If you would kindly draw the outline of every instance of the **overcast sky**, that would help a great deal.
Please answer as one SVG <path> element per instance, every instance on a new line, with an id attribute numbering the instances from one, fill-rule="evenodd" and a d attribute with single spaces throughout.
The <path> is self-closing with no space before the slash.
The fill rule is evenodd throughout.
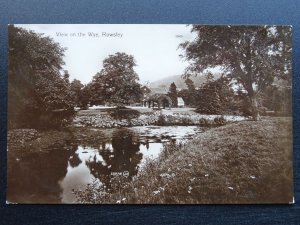
<path id="1" fill-rule="evenodd" d="M 16 25 L 51 37 L 63 47 L 67 48 L 64 59 L 66 64 L 64 69 L 69 71 L 70 76 L 70 80 L 77 79 L 85 84 L 91 81 L 93 76 L 102 69 L 102 63 L 104 58 L 111 54 L 118 52 L 123 52 L 133 55 L 138 66 L 134 68 L 139 75 L 141 83 L 150 82 L 169 76 L 182 74 L 185 68 L 188 64 L 178 57 L 182 50 L 178 49 L 178 45 L 185 40 L 192 40 L 195 36 L 190 32 L 190 28 L 185 25 L 95 25 L 85 25 L 81 24 L 73 25 L 59 25 L 55 24 L 51 25 L 47 24 L 39 25 L 36 24 L 32 25 Z M 117 36 L 103 36 L 103 33 L 115 35 Z M 89 36 L 90 33 L 98 34 L 98 36 Z M 59 32 L 68 36 L 59 36 Z"/>

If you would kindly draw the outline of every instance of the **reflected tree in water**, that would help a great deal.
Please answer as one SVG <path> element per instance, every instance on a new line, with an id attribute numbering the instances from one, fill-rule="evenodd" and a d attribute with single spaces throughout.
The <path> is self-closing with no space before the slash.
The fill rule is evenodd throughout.
<path id="1" fill-rule="evenodd" d="M 73 145 L 69 147 L 72 149 L 66 150 L 63 146 L 59 146 L 57 145 L 49 152 L 43 154 L 35 153 L 22 157 L 17 160 L 8 154 L 8 177 L 7 199 L 13 202 L 24 203 L 60 203 L 61 199 L 60 195 L 62 191 L 59 181 L 65 177 L 67 173 L 68 160 L 72 154 L 79 146 Z"/>
<path id="2" fill-rule="evenodd" d="M 109 185 L 110 180 L 113 175 L 118 173 L 129 172 L 129 178 L 137 174 L 138 170 L 138 165 L 142 159 L 142 153 L 140 153 L 138 138 L 137 134 L 127 129 L 122 128 L 115 130 L 112 136 L 111 146 L 108 146 L 107 143 L 102 142 L 100 145 L 99 152 L 105 162 L 97 161 L 96 155 L 93 160 L 87 163 L 87 165 L 90 169 L 92 174 L 97 178 L 107 185 Z"/>

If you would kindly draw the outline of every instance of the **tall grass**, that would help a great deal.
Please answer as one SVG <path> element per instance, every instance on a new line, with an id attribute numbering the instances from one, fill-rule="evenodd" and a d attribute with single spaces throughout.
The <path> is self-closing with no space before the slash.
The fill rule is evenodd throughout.
<path id="1" fill-rule="evenodd" d="M 260 121 L 244 121 L 212 129 L 199 135 L 192 140 L 184 144 L 169 143 L 165 145 L 159 158 L 146 160 L 140 173 L 131 179 L 122 177 L 112 177 L 110 187 L 101 186 L 97 188 L 91 185 L 77 195 L 79 202 L 92 203 L 198 203 L 206 204 L 211 203 L 289 203 L 293 197 L 291 127 L 291 120 L 277 118 Z"/>

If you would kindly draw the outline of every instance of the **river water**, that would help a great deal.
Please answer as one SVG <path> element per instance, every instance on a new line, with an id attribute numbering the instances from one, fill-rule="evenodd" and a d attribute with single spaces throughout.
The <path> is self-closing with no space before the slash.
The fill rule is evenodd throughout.
<path id="1" fill-rule="evenodd" d="M 196 126 L 146 126 L 142 127 L 103 129 L 102 130 L 113 135 L 105 135 L 92 144 L 88 145 L 81 143 L 70 143 L 68 147 L 60 148 L 57 146 L 46 153 L 33 153 L 20 158 L 13 158 L 9 157 L 8 166 L 8 184 L 7 199 L 9 202 L 22 203 L 75 203 L 76 199 L 72 190 L 84 189 L 87 184 L 97 180 L 101 182 L 108 182 L 111 176 L 117 174 L 122 174 L 125 176 L 135 176 L 139 171 L 146 158 L 157 158 L 162 149 L 163 143 L 172 141 L 183 142 L 192 138 L 195 134 L 203 132 L 203 128 Z"/>

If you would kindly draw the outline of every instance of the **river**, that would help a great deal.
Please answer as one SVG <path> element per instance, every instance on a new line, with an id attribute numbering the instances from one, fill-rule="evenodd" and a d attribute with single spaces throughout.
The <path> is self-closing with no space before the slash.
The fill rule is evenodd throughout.
<path id="1" fill-rule="evenodd" d="M 76 203 L 76 199 L 72 190 L 84 189 L 87 184 L 97 180 L 101 182 L 109 182 L 110 177 L 115 174 L 121 174 L 132 177 L 140 171 L 143 164 L 147 158 L 154 158 L 158 157 L 165 142 L 184 142 L 198 133 L 204 132 L 202 128 L 197 126 L 143 126 L 139 127 L 103 129 L 104 133 L 109 133 L 112 135 L 105 135 L 92 144 L 87 145 L 79 142 L 69 144 L 68 148 L 59 148 L 57 146 L 46 153 L 34 153 L 18 158 L 9 157 L 8 170 L 8 186 L 7 199 L 9 202 L 22 203 Z"/>

